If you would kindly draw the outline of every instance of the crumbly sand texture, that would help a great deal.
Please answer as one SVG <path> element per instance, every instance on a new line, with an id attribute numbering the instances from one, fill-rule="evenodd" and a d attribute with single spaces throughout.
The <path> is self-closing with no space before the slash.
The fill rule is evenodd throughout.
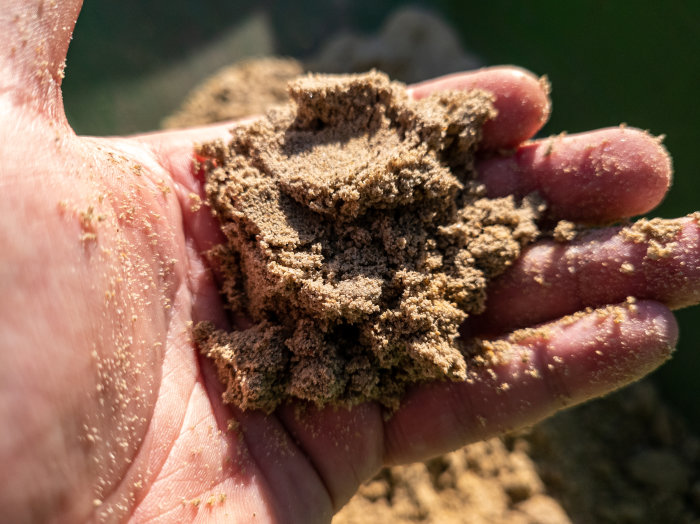
<path id="1" fill-rule="evenodd" d="M 474 174 L 473 161 L 484 122 L 495 115 L 490 94 L 483 92 L 444 92 L 414 102 L 403 86 L 376 72 L 360 75 L 336 76 L 308 75 L 289 84 L 290 104 L 270 111 L 265 118 L 234 129 L 231 141 L 204 145 L 198 151 L 205 161 L 207 199 L 228 241 L 211 254 L 223 277 L 223 289 L 231 309 L 248 314 L 254 325 L 247 330 L 224 332 L 205 322 L 195 326 L 194 337 L 201 350 L 216 362 L 220 377 L 227 386 L 224 400 L 244 408 L 271 411 L 288 398 L 346 406 L 374 399 L 393 409 L 409 385 L 430 380 L 465 379 L 467 365 L 457 329 L 467 316 L 484 311 L 487 282 L 504 271 L 539 234 L 535 222 L 542 208 L 534 199 L 487 199 Z"/>

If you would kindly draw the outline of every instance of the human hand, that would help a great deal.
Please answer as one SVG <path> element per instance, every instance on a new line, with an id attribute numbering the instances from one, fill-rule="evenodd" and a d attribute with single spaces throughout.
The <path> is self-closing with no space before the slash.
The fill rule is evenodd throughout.
<path id="1" fill-rule="evenodd" d="M 416 460 L 541 419 L 562 407 L 608 392 L 651 370 L 667 357 L 677 333 L 668 307 L 695 303 L 700 295 L 698 223 L 687 218 L 669 257 L 642 262 L 647 248 L 603 230 L 568 245 L 541 243 L 530 248 L 512 270 L 492 285 L 487 313 L 467 326 L 472 333 L 507 337 L 510 330 L 549 321 L 549 335 L 520 336 L 500 361 L 478 368 L 469 382 L 433 384 L 415 388 L 390 420 L 384 421 L 379 407 L 370 403 L 351 410 L 284 407 L 272 416 L 240 411 L 221 402 L 221 390 L 210 363 L 200 360 L 189 336 L 191 323 L 207 319 L 225 327 L 228 322 L 202 253 L 221 240 L 216 222 L 196 200 L 203 195 L 201 180 L 192 169 L 192 143 L 225 136 L 230 125 L 128 138 L 79 138 L 67 127 L 60 100 L 60 70 L 80 1 L 40 8 L 13 1 L 0 16 L 0 23 L 12 44 L 3 48 L 0 141 L 5 210 L 0 215 L 4 301 L 0 305 L 0 417 L 6 428 L 0 437 L 0 506 L 9 520 L 219 520 L 326 521 L 381 464 Z M 664 196 L 670 177 L 669 159 L 655 140 L 635 130 L 616 129 L 526 144 L 548 117 L 549 105 L 544 87 L 532 75 L 510 68 L 496 68 L 429 82 L 413 88 L 415 97 L 442 88 L 482 87 L 495 93 L 499 116 L 485 127 L 484 146 L 492 151 L 518 147 L 516 156 L 483 158 L 478 170 L 492 195 L 540 190 L 558 217 L 581 221 L 608 221 L 646 212 Z M 621 302 L 630 294 L 639 298 L 634 307 L 586 312 L 573 322 L 557 319 L 585 308 Z M 618 272 L 624 262 L 645 270 L 628 274 Z M 543 276 L 546 285 L 533 284 L 533 276 Z"/>

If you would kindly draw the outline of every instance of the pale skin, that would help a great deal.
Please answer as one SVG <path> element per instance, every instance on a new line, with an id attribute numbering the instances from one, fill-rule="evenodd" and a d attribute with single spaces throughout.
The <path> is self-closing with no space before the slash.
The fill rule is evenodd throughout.
<path id="1" fill-rule="evenodd" d="M 381 465 L 419 460 L 541 419 L 560 409 L 609 392 L 653 370 L 667 358 L 678 336 L 671 310 L 700 300 L 700 227 L 695 219 L 685 217 L 670 256 L 653 263 L 643 261 L 644 249 L 604 229 L 592 237 L 557 246 L 544 242 L 529 248 L 514 267 L 494 284 L 487 315 L 468 324 L 468 331 L 508 339 L 510 330 L 546 323 L 549 336 L 519 339 L 500 362 L 480 369 L 469 383 L 423 385 L 410 391 L 398 412 L 385 421 L 378 405 L 366 404 L 350 410 L 282 408 L 270 417 L 225 406 L 211 364 L 200 358 L 189 336 L 191 322 L 207 319 L 225 327 L 229 323 L 203 253 L 221 238 L 207 207 L 196 210 L 194 195 L 202 195 L 202 182 L 192 168 L 192 143 L 225 136 L 231 125 L 124 138 L 76 137 L 65 120 L 60 93 L 63 60 L 81 1 L 7 1 L 0 12 L 0 29 L 5 38 L 0 53 L 0 182 L 3 196 L 0 217 L 0 423 L 0 508 L 8 521 L 127 521 L 326 522 Z M 670 160 L 657 140 L 636 130 L 616 128 L 544 141 L 529 141 L 550 114 L 546 90 L 534 75 L 507 66 L 456 75 L 413 86 L 414 97 L 442 89 L 485 88 L 494 94 L 499 115 L 485 127 L 484 152 L 515 148 L 516 155 L 480 160 L 479 173 L 492 195 L 539 190 L 558 218 L 601 223 L 648 212 L 664 197 L 671 177 Z M 533 267 L 552 277 L 548 288 L 530 286 Z M 607 313 L 604 305 L 622 303 L 632 294 L 637 302 Z M 621 277 L 617 267 L 626 262 L 643 269 Z M 561 318 L 589 307 L 596 308 L 572 322 Z"/>

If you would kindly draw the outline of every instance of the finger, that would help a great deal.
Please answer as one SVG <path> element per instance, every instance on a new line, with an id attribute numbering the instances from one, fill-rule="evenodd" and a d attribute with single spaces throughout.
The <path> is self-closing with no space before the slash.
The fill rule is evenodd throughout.
<path id="1" fill-rule="evenodd" d="M 515 147 L 536 134 L 546 122 L 551 112 L 551 106 L 549 98 L 549 85 L 545 79 L 541 79 L 524 69 L 513 67 L 491 67 L 472 72 L 460 73 L 424 82 L 411 87 L 410 91 L 414 97 L 421 98 L 439 90 L 457 90 L 482 89 L 491 93 L 495 96 L 494 105 L 498 113 L 496 117 L 484 125 L 483 130 L 482 148 L 493 150 Z"/>
<path id="2" fill-rule="evenodd" d="M 554 218 L 593 223 L 604 223 L 645 213 L 654 208 L 663 198 L 670 184 L 672 172 L 670 156 L 657 138 L 639 130 L 620 127 L 567 136 L 558 136 L 536 141 L 521 147 L 511 157 L 495 157 L 481 161 L 478 166 L 479 177 L 485 183 L 490 197 L 498 197 L 513 194 L 521 196 L 537 190 L 548 203 L 550 213 Z"/>
<path id="3" fill-rule="evenodd" d="M 467 382 L 436 384 L 418 388 L 406 397 L 401 408 L 385 425 L 385 439 L 388 463 L 400 463 L 422 459 L 479 440 L 539 421 L 561 409 L 607 393 L 650 372 L 668 358 L 677 340 L 677 326 L 672 314 L 663 305 L 653 302 L 639 302 L 583 313 L 573 318 L 564 318 L 537 329 L 518 332 L 493 344 L 488 362 L 472 361 Z"/>
<path id="4" fill-rule="evenodd" d="M 511 329 L 546 321 L 585 308 L 622 301 L 628 296 L 659 301 L 673 309 L 700 303 L 700 215 L 695 214 L 682 219 L 670 220 L 641 221 L 632 227 L 603 229 L 585 234 L 566 245 L 550 241 L 538 243 L 527 250 L 505 274 L 495 280 L 489 288 L 486 311 L 481 316 L 470 319 L 466 325 L 473 332 L 502 333 Z"/>

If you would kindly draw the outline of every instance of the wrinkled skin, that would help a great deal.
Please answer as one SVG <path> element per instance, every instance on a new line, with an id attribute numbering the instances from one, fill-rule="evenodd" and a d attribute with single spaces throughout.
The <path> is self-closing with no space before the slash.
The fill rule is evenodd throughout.
<path id="1" fill-rule="evenodd" d="M 466 329 L 508 339 L 510 330 L 548 322 L 550 336 L 519 338 L 498 363 L 480 369 L 472 382 L 426 385 L 410 392 L 397 413 L 386 421 L 377 405 L 366 404 L 349 411 L 281 408 L 273 416 L 241 412 L 220 402 L 221 389 L 209 363 L 200 359 L 189 337 L 191 322 L 208 319 L 225 328 L 229 323 L 202 253 L 221 239 L 207 207 L 196 210 L 191 193 L 202 195 L 202 182 L 191 166 L 192 142 L 225 136 L 230 125 L 125 138 L 77 137 L 65 121 L 60 94 L 63 61 L 80 1 L 36 2 L 8 0 L 0 13 L 5 42 L 0 51 L 0 112 L 0 177 L 3 193 L 0 223 L 2 301 L 0 310 L 0 508 L 8 521 L 246 521 L 325 522 L 381 465 L 417 460 L 542 419 L 559 409 L 611 391 L 651 371 L 668 357 L 678 334 L 670 309 L 699 301 L 698 222 L 686 217 L 671 255 L 622 280 L 610 267 L 629 261 L 640 266 L 644 252 L 605 229 L 586 239 L 555 247 L 546 241 L 527 250 L 511 271 L 494 283 L 487 316 L 473 319 Z M 659 202 L 668 188 L 671 172 L 669 157 L 656 140 L 634 129 L 612 129 L 542 141 L 528 141 L 544 123 L 550 110 L 545 88 L 529 73 L 506 66 L 450 76 L 412 87 L 417 98 L 439 89 L 481 87 L 494 93 L 499 115 L 485 127 L 484 156 L 478 167 L 491 195 L 540 191 L 557 217 L 596 224 L 647 212 Z M 560 318 L 576 311 L 622 302 L 633 293 L 638 299 L 635 307 L 587 312 L 571 323 Z M 553 284 L 542 292 L 522 293 L 535 267 L 551 276 Z M 585 271 L 566 272 L 562 260 L 580 262 Z M 488 158 L 488 151 L 516 149 L 514 156 Z"/>

